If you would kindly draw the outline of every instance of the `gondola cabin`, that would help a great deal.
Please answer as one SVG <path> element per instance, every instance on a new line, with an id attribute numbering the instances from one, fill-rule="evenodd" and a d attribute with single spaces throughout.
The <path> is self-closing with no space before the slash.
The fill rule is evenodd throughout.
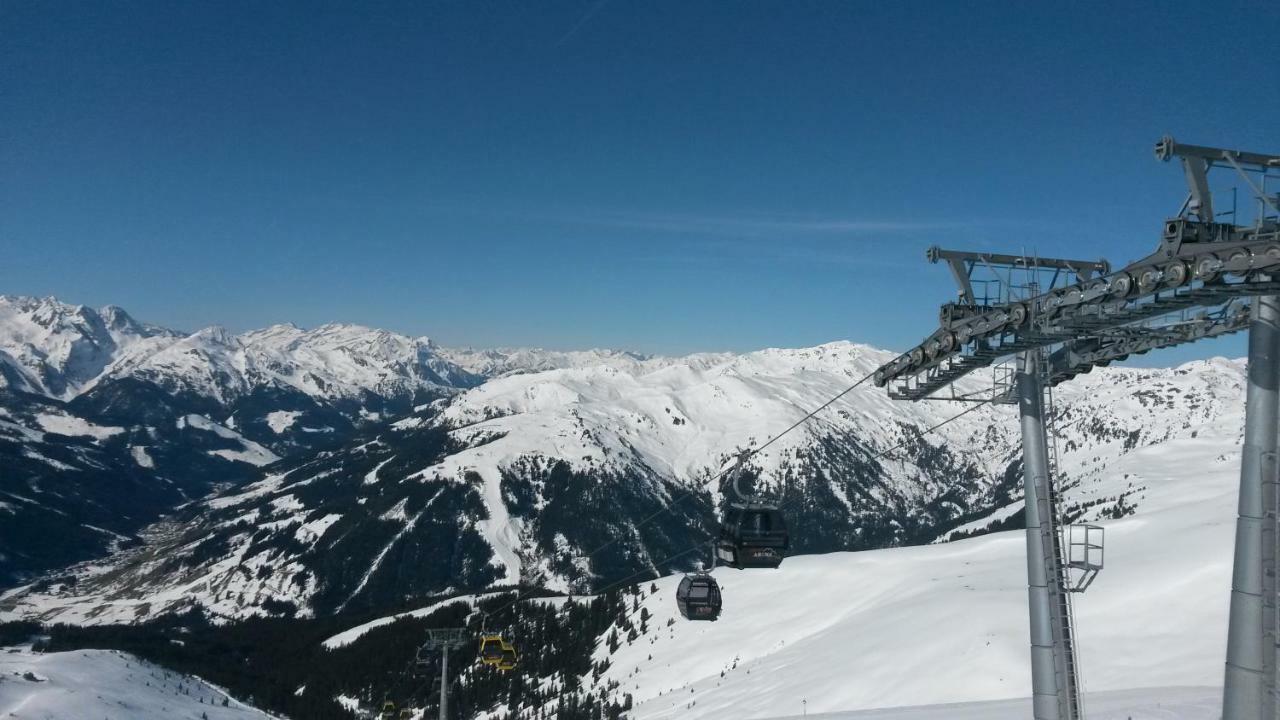
<path id="1" fill-rule="evenodd" d="M 479 654 L 480 660 L 484 665 L 497 666 L 502 662 L 504 654 L 504 647 L 510 647 L 499 635 L 483 635 L 481 639 Z"/>
<path id="2" fill-rule="evenodd" d="M 511 645 L 504 642 L 502 649 L 502 655 L 500 660 L 497 664 L 498 669 L 504 671 L 509 671 L 514 669 L 517 665 L 517 654 L 515 648 Z"/>
<path id="3" fill-rule="evenodd" d="M 432 664 L 431 659 L 425 649 L 419 649 L 415 657 L 413 669 L 413 674 L 418 675 L 422 675 L 429 674 L 432 669 Z"/>
<path id="4" fill-rule="evenodd" d="M 789 536 L 784 517 L 776 506 L 765 504 L 735 504 L 728 508 L 721 523 L 716 550 L 717 558 L 722 564 L 739 569 L 752 568 L 775 568 L 780 565 L 789 547 Z"/>
<path id="5" fill-rule="evenodd" d="M 720 589 L 714 577 L 703 572 L 691 575 L 686 575 L 679 584 L 676 595 L 677 603 L 680 612 L 686 619 L 698 621 L 716 621 L 722 610 L 722 599 Z"/>

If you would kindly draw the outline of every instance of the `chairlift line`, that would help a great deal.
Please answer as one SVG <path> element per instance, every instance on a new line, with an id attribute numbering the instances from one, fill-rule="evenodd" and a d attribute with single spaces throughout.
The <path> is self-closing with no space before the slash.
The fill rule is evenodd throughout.
<path id="1" fill-rule="evenodd" d="M 723 478 L 726 474 L 741 469 L 747 460 L 765 449 L 847 395 L 873 377 L 874 373 L 869 373 L 852 384 L 758 447 L 742 451 L 734 464 L 723 469 L 697 486 L 704 487 Z M 662 577 L 661 566 L 670 561 L 693 552 L 699 548 L 700 543 L 669 555 L 645 568 L 633 573 L 596 590 L 593 594 L 599 596 L 647 573 L 657 571 L 658 577 Z M 783 524 L 783 533 L 781 538 L 775 533 L 769 541 L 776 546 L 770 549 L 777 555 L 777 562 L 771 565 L 757 564 L 751 567 L 777 567 L 781 560 L 781 552 L 789 548 L 789 539 L 785 535 L 785 519 L 779 512 L 769 520 Z M 691 489 L 673 498 L 666 506 L 644 518 L 632 527 L 636 531 L 673 509 L 676 505 L 694 494 Z M 921 436 L 927 435 L 985 405 L 986 401 L 975 404 L 954 416 L 921 431 Z M 588 560 L 617 541 L 615 536 L 582 557 Z M 516 598 L 491 613 L 484 612 L 483 617 L 499 614 L 519 602 L 519 588 L 517 587 Z M 870 457 L 876 461 L 902 447 L 905 442 Z M 765 555 L 770 554 L 757 549 L 761 556 L 755 561 L 762 564 Z M 756 508 L 753 510 L 767 512 L 767 508 Z M 706 577 L 714 581 L 714 577 L 706 572 Z"/>
<path id="2" fill-rule="evenodd" d="M 735 464 L 722 469 L 707 479 L 693 486 L 700 489 L 718 481 L 730 472 L 741 467 L 746 460 L 770 446 L 872 378 L 875 373 L 868 373 L 855 382 L 814 409 L 785 429 L 772 437 L 759 447 L 745 450 L 740 453 Z M 647 516 L 632 526 L 633 531 L 638 531 L 671 510 L 678 504 L 695 493 L 692 488 L 677 495 L 663 507 Z M 587 561 L 619 540 L 620 536 L 614 536 L 581 558 Z M 483 613 L 486 617 L 491 614 L 498 614 L 519 602 L 519 585 L 517 585 L 515 599 L 491 613 Z M 691 552 L 696 546 L 664 559 L 663 562 Z M 598 595 L 620 583 L 614 583 L 594 592 Z M 645 571 L 640 571 L 624 579 L 628 580 L 637 576 Z"/>
<path id="3" fill-rule="evenodd" d="M 993 402 L 993 399 L 985 399 L 974 404 L 970 407 L 959 413 L 928 428 L 921 432 L 921 436 L 927 435 L 932 433 L 944 426 L 960 418 Z M 905 446 L 909 441 L 904 441 L 896 445 L 871 456 L 868 460 L 878 460 Z"/>

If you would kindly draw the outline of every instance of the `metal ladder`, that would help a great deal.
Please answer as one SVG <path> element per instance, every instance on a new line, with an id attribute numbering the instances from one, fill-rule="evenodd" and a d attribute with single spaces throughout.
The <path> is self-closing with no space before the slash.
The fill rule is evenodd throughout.
<path id="1" fill-rule="evenodd" d="M 1280 590 L 1280 579 L 1277 575 L 1277 559 L 1280 555 L 1280 534 L 1278 526 L 1280 519 L 1280 507 L 1276 506 L 1280 498 L 1280 480 L 1276 473 L 1278 460 L 1277 453 L 1263 453 L 1264 464 L 1268 467 L 1263 484 L 1264 519 L 1265 523 L 1262 537 L 1261 560 L 1262 564 L 1263 630 L 1264 645 L 1263 664 L 1264 683 L 1263 711 L 1266 716 L 1273 718 L 1277 716 L 1277 707 L 1280 703 L 1277 684 L 1278 663 L 1280 651 L 1280 610 L 1277 606 L 1277 595 Z"/>
<path id="2" fill-rule="evenodd" d="M 1083 720 L 1084 712 L 1076 648 L 1075 621 L 1071 596 L 1069 570 L 1064 552 L 1065 517 L 1058 497 L 1059 460 L 1056 425 L 1057 416 L 1050 379 L 1050 368 L 1046 355 L 1041 353 L 1037 362 L 1037 370 L 1043 389 L 1043 410 L 1048 466 L 1045 492 L 1041 493 L 1041 519 L 1050 525 L 1044 545 L 1046 555 L 1045 564 L 1051 571 L 1052 579 L 1049 588 L 1051 602 L 1055 604 L 1061 619 L 1059 641 L 1063 652 L 1054 654 L 1060 679 L 1065 679 L 1065 707 L 1060 708 L 1064 720 Z"/>

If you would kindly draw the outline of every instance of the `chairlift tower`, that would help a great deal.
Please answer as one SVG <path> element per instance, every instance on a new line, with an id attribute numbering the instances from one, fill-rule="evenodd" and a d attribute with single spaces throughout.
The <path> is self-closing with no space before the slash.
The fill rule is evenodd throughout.
<path id="1" fill-rule="evenodd" d="M 1224 694 L 1224 720 L 1276 720 L 1278 508 L 1277 421 L 1280 411 L 1280 196 L 1267 190 L 1280 176 L 1280 156 L 1180 144 L 1167 135 L 1155 145 L 1158 160 L 1180 159 L 1190 191 L 1177 216 L 1162 223 L 1160 244 L 1149 256 L 1114 271 L 1107 262 L 929 249 L 929 261 L 947 263 L 958 286 L 958 299 L 941 307 L 939 327 L 917 346 L 879 367 L 873 380 L 896 399 L 1018 403 L 1022 436 L 1034 720 L 1077 720 L 1083 716 L 1070 596 L 1087 589 L 1103 566 L 1102 528 L 1095 526 L 1066 526 L 1059 502 L 1052 388 L 1082 373 L 1134 355 L 1245 330 L 1250 331 L 1247 409 Z M 1214 168 L 1233 169 L 1258 202 L 1251 223 L 1240 223 L 1239 208 L 1215 214 L 1208 178 Z M 984 367 L 995 370 L 992 385 L 958 387 L 956 381 Z"/>
<path id="2" fill-rule="evenodd" d="M 447 720 L 448 714 L 448 658 L 450 650 L 462 647 L 470 641 L 471 636 L 468 630 L 464 628 L 427 629 L 427 639 L 423 646 L 419 649 L 416 662 L 421 667 L 427 665 L 429 661 L 426 656 L 431 652 L 439 650 L 441 654 L 441 669 L 439 715 L 439 720 Z"/>

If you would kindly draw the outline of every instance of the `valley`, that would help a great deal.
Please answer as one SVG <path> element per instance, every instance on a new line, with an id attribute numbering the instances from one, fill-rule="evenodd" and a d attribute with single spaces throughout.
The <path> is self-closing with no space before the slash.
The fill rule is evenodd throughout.
<path id="1" fill-rule="evenodd" d="M 857 343 L 668 358 L 615 352 L 459 351 L 355 326 L 186 335 L 156 329 L 132 340 L 113 338 L 120 357 L 85 356 L 74 318 L 109 317 L 126 329 L 123 312 L 44 306 L 53 301 L 6 299 L 10 328 L 37 316 L 58 319 L 37 346 L 32 330 L 0 341 L 8 384 L 0 400 L 0 452 L 21 460 L 0 489 L 14 531 L 4 539 L 9 587 L 0 594 L 0 619 L 66 625 L 53 633 L 53 649 L 113 648 L 207 677 L 277 713 L 340 718 L 388 693 L 425 707 L 430 683 L 402 675 L 420 629 L 461 622 L 478 606 L 501 611 L 495 622 L 527 643 L 561 647 L 508 678 L 471 667 L 474 649 L 459 650 L 459 704 L 490 718 L 532 718 L 553 708 L 558 717 L 708 718 L 782 717 L 803 697 L 810 713 L 999 700 L 1025 693 L 1025 570 L 1021 526 L 1019 442 L 1014 407 L 987 405 L 943 425 L 969 405 L 894 402 L 868 383 L 752 458 L 748 484 L 779 501 L 793 530 L 793 555 L 778 571 L 715 570 L 725 595 L 725 616 L 715 624 L 684 623 L 675 613 L 674 584 L 701 561 L 716 518 L 734 491 L 718 474 L 741 451 L 764 443 L 892 356 Z M 1056 390 L 1056 423 L 1066 516 L 1108 528 L 1108 569 L 1078 607 L 1086 691 L 1108 693 L 1147 687 L 1197 688 L 1219 683 L 1244 364 L 1215 358 L 1169 369 L 1104 368 Z M 258 674 L 220 673 L 210 654 L 234 637 L 247 666 L 280 674 L 269 688 Z M 25 528 L 61 528 L 52 546 Z"/>

